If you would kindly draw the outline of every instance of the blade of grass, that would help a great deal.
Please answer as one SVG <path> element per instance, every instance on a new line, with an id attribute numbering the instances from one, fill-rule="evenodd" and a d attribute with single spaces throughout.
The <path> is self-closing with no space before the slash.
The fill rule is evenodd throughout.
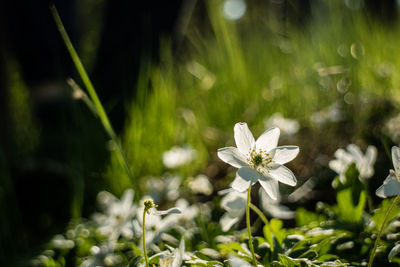
<path id="1" fill-rule="evenodd" d="M 140 194 L 139 188 L 135 179 L 134 179 L 130 169 L 125 155 L 122 149 L 121 145 L 113 128 L 106 113 L 93 85 L 71 41 L 64 27 L 61 19 L 55 6 L 51 4 L 50 10 L 63 40 L 70 55 L 80 76 L 95 107 L 99 118 L 105 130 L 116 146 L 117 150 L 119 154 L 121 163 L 125 169 L 129 177 L 136 192 L 135 197 L 137 198 Z"/>

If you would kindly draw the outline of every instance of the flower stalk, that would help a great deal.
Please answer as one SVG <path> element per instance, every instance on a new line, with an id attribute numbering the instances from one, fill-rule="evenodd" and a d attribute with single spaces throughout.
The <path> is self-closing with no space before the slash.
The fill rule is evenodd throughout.
<path id="1" fill-rule="evenodd" d="M 145 223 L 146 213 L 149 213 L 149 210 L 154 207 L 156 207 L 152 200 L 145 200 L 144 203 L 143 217 L 142 228 L 142 232 L 143 248 L 143 252 L 145 260 L 145 267 L 149 267 L 149 262 L 146 249 L 146 245 L 145 230 Z"/>
<path id="2" fill-rule="evenodd" d="M 380 241 L 380 239 L 384 229 L 385 229 L 387 222 L 393 209 L 398 203 L 400 200 L 400 194 L 396 196 L 391 205 L 385 215 L 384 220 L 378 233 L 377 239 L 375 241 L 373 249 L 372 249 L 368 265 L 368 267 L 371 267 L 375 256 L 377 247 Z"/>
<path id="3" fill-rule="evenodd" d="M 267 225 L 269 224 L 268 220 L 261 210 L 256 206 L 254 204 L 250 203 L 250 205 L 249 205 L 252 210 L 256 213 L 266 226 Z"/>
<path id="4" fill-rule="evenodd" d="M 251 187 L 250 185 L 247 191 L 247 195 L 246 212 L 246 222 L 249 239 L 249 245 L 252 256 L 253 265 L 256 267 L 257 267 L 257 263 L 255 255 L 254 250 L 252 239 L 251 227 L 250 220 L 250 207 L 251 191 Z"/>

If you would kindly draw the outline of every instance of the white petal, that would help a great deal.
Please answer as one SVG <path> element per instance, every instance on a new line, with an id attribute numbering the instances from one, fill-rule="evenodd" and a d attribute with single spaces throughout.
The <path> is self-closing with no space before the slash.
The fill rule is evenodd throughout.
<path id="1" fill-rule="evenodd" d="M 349 164 L 346 163 L 340 160 L 336 159 L 335 160 L 331 160 L 329 163 L 329 167 L 338 174 L 340 174 L 346 171 L 348 167 Z"/>
<path id="2" fill-rule="evenodd" d="M 363 154 L 359 147 L 357 145 L 353 144 L 349 144 L 347 147 L 347 149 L 350 153 L 354 159 L 357 163 L 361 162 L 363 159 Z"/>
<path id="3" fill-rule="evenodd" d="M 392 262 L 393 257 L 397 255 L 400 251 L 400 244 L 398 244 L 394 246 L 391 250 L 388 256 L 388 261 L 391 262 Z"/>
<path id="4" fill-rule="evenodd" d="M 228 194 L 221 199 L 221 204 L 220 202 L 221 207 L 231 214 L 232 217 L 236 216 L 238 217 L 242 216 L 245 212 L 246 200 L 247 196 L 246 193 L 241 193 L 234 191 L 232 191 L 232 192 Z"/>
<path id="5" fill-rule="evenodd" d="M 237 171 L 237 175 L 238 175 L 245 180 L 250 181 L 253 183 L 255 183 L 257 182 L 260 175 L 256 170 L 249 167 L 242 167 Z"/>
<path id="6" fill-rule="evenodd" d="M 298 155 L 299 151 L 299 147 L 297 146 L 280 146 L 275 149 L 275 154 L 273 158 L 273 161 L 279 164 L 284 164 L 291 161 L 292 160 Z"/>
<path id="7" fill-rule="evenodd" d="M 272 217 L 280 219 L 291 219 L 295 218 L 296 214 L 296 212 L 289 209 L 288 207 L 281 205 L 275 204 L 277 205 L 270 205 L 268 208 L 268 212 Z"/>
<path id="8" fill-rule="evenodd" d="M 397 195 L 400 193 L 400 184 L 397 179 L 395 175 L 391 172 L 380 187 L 376 190 L 376 195 L 379 197 L 384 198 Z"/>
<path id="9" fill-rule="evenodd" d="M 247 123 L 241 123 L 243 122 L 239 123 L 236 123 L 234 127 L 234 136 L 237 147 L 241 153 L 245 155 L 246 154 L 254 147 L 255 141 L 253 136 L 251 132 L 248 127 Z"/>
<path id="10" fill-rule="evenodd" d="M 237 148 L 233 147 L 227 147 L 219 149 L 218 150 L 218 157 L 225 162 L 237 168 L 241 168 L 242 167 L 247 166 L 246 160 L 244 156 Z"/>
<path id="11" fill-rule="evenodd" d="M 273 149 L 276 148 L 278 143 L 280 132 L 279 128 L 274 128 L 271 128 L 266 131 L 258 138 L 256 142 L 256 146 L 257 150 L 262 149 L 267 151 L 268 152 Z"/>
<path id="12" fill-rule="evenodd" d="M 251 181 L 243 179 L 240 175 L 236 175 L 235 179 L 234 180 L 231 185 L 231 187 L 235 190 L 239 192 L 243 192 L 247 190 L 250 186 L 251 185 Z"/>
<path id="13" fill-rule="evenodd" d="M 400 171 L 400 148 L 395 146 L 393 146 L 391 152 L 392 150 L 392 159 L 395 171 Z"/>
<path id="14" fill-rule="evenodd" d="M 222 230 L 225 232 L 229 230 L 233 225 L 234 224 L 239 221 L 240 218 L 236 217 L 233 217 L 229 216 L 229 213 L 225 213 L 221 218 L 220 221 L 221 227 L 222 225 Z"/>
<path id="15" fill-rule="evenodd" d="M 160 211 L 158 210 L 154 210 L 150 212 L 154 215 L 164 215 L 175 214 L 179 214 L 183 212 L 178 208 L 175 207 L 167 210 Z"/>
<path id="16" fill-rule="evenodd" d="M 269 172 L 270 177 L 271 176 L 282 183 L 292 186 L 295 186 L 297 183 L 297 181 L 294 175 L 291 170 L 282 165 L 276 164 L 274 164 Z"/>
<path id="17" fill-rule="evenodd" d="M 234 267 L 252 267 L 252 265 L 242 259 L 231 254 L 229 256 L 229 266 Z"/>
<path id="18" fill-rule="evenodd" d="M 182 266 L 182 261 L 184 256 L 185 248 L 185 243 L 183 237 L 180 242 L 179 248 L 175 250 L 175 254 L 172 262 L 171 267 L 178 267 Z"/>
<path id="19" fill-rule="evenodd" d="M 374 146 L 371 145 L 367 147 L 367 150 L 365 156 L 367 161 L 369 165 L 373 165 L 375 163 L 377 155 L 377 148 Z"/>
<path id="20" fill-rule="evenodd" d="M 350 154 L 344 150 L 340 148 L 334 154 L 334 155 L 337 159 L 341 161 L 349 164 L 354 161 L 354 160 L 351 154 Z"/>
<path id="21" fill-rule="evenodd" d="M 273 200 L 277 200 L 279 195 L 279 190 L 278 181 L 274 179 L 260 175 L 260 177 L 259 182 L 262 187 L 270 198 Z M 262 200 L 264 200 L 263 198 Z"/>

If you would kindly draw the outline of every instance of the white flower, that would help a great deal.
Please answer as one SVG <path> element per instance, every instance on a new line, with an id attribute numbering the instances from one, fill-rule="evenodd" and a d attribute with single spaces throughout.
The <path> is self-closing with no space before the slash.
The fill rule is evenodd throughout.
<path id="1" fill-rule="evenodd" d="M 101 234 L 108 236 L 111 241 L 116 241 L 121 235 L 127 238 L 132 238 L 134 234 L 132 227 L 132 219 L 135 217 L 137 208 L 135 204 L 133 203 L 134 191 L 128 188 L 124 193 L 120 200 L 115 197 L 109 192 L 103 191 L 98 194 L 98 201 L 100 205 L 104 211 L 101 213 L 94 214 L 93 218 L 95 222 L 99 225 L 98 229 Z"/>
<path id="2" fill-rule="evenodd" d="M 220 222 L 223 232 L 227 231 L 236 223 L 240 221 L 245 214 L 246 201 L 247 197 L 246 192 L 239 192 L 235 190 L 231 189 L 227 189 L 219 192 L 219 194 L 226 194 L 221 200 L 221 207 L 226 210 L 226 213 L 221 217 Z M 281 219 L 291 219 L 295 217 L 295 212 L 290 210 L 285 206 L 279 204 L 280 199 L 279 188 L 276 188 L 278 195 L 278 200 L 273 200 L 264 190 L 260 188 L 259 193 L 262 208 L 266 212 L 273 217 Z"/>
<path id="3" fill-rule="evenodd" d="M 207 196 L 211 195 L 213 191 L 213 187 L 208 178 L 206 175 L 201 174 L 197 176 L 196 177 L 193 181 L 190 181 L 188 185 L 188 186 L 191 191 L 196 194 L 203 194 Z"/>
<path id="4" fill-rule="evenodd" d="M 179 248 L 173 249 L 175 248 L 170 248 L 169 251 L 160 257 L 159 264 L 160 267 L 178 267 L 182 266 L 182 264 L 185 252 L 185 244 L 184 239 L 181 239 L 180 243 Z"/>
<path id="5" fill-rule="evenodd" d="M 155 203 L 162 203 L 165 199 L 169 201 L 174 201 L 179 198 L 180 193 L 179 188 L 181 184 L 181 177 L 176 175 L 168 175 L 168 174 L 161 177 L 150 177 L 146 179 L 147 183 L 147 189 L 149 193 L 151 198 L 153 199 Z"/>
<path id="6" fill-rule="evenodd" d="M 311 122 L 319 126 L 321 126 L 328 122 L 338 122 L 343 120 L 345 116 L 343 109 L 342 109 L 336 101 L 329 106 L 322 110 L 311 114 L 310 119 Z"/>
<path id="7" fill-rule="evenodd" d="M 329 161 L 329 167 L 336 172 L 339 176 L 341 182 L 345 184 L 346 180 L 345 173 L 350 165 L 354 162 L 360 174 L 360 180 L 364 180 L 369 178 L 373 176 L 374 172 L 373 166 L 376 160 L 377 153 L 377 149 L 373 145 L 368 146 L 365 155 L 362 152 L 358 146 L 354 144 L 349 144 L 346 151 L 340 148 L 334 153 L 336 159 Z"/>
<path id="8" fill-rule="evenodd" d="M 284 118 L 281 113 L 275 113 L 263 122 L 266 128 L 274 127 L 278 127 L 281 131 L 283 135 L 284 134 L 290 136 L 296 134 L 299 130 L 300 126 L 298 122 L 294 119 L 292 119 Z"/>
<path id="9" fill-rule="evenodd" d="M 238 257 L 232 254 L 230 254 L 228 258 L 229 258 L 229 266 L 234 267 L 252 267 L 253 265 Z M 263 265 L 257 265 L 261 267 Z"/>
<path id="10" fill-rule="evenodd" d="M 52 246 L 56 247 L 54 248 L 65 249 L 72 249 L 75 245 L 74 241 L 67 239 L 62 235 L 55 235 L 51 241 Z"/>
<path id="11" fill-rule="evenodd" d="M 260 189 L 259 192 L 260 202 L 261 200 L 261 206 L 265 212 L 272 216 L 272 217 L 280 219 L 292 219 L 295 217 L 296 213 L 295 211 L 291 211 L 288 207 L 285 206 L 280 204 L 280 198 L 279 189 L 275 189 L 278 191 L 278 196 L 276 200 L 273 199 L 265 193 L 265 191 Z"/>
<path id="12" fill-rule="evenodd" d="M 338 174 L 341 182 L 344 183 L 346 182 L 345 172 L 354 160 L 350 153 L 347 152 L 343 149 L 339 148 L 335 153 L 334 156 L 337 158 L 329 162 L 329 167 Z"/>
<path id="13" fill-rule="evenodd" d="M 375 146 L 369 145 L 367 148 L 365 155 L 362 152 L 359 147 L 353 144 L 347 145 L 347 149 L 353 157 L 361 179 L 367 179 L 373 176 L 374 172 L 374 170 L 373 166 L 376 160 L 377 152 L 377 150 Z"/>
<path id="14" fill-rule="evenodd" d="M 391 262 L 392 262 L 392 260 L 398 253 L 399 255 L 400 249 L 400 244 L 398 244 L 394 246 L 391 250 L 388 256 L 388 261 Z"/>
<path id="15" fill-rule="evenodd" d="M 241 220 L 245 213 L 246 201 L 247 197 L 245 193 L 238 192 L 230 189 L 228 194 L 224 196 L 221 200 L 221 207 L 227 211 L 220 219 L 220 223 L 224 232 L 229 230 L 233 225 Z"/>
<path id="16" fill-rule="evenodd" d="M 92 255 L 90 256 L 85 260 L 81 263 L 80 267 L 87 267 L 108 266 L 114 266 L 119 264 L 123 261 L 122 260 L 121 256 L 113 253 L 114 249 L 114 245 L 110 243 L 105 243 L 99 246 L 95 246 L 91 247 L 90 251 Z"/>
<path id="17" fill-rule="evenodd" d="M 182 211 L 178 208 L 175 207 L 164 211 L 160 211 L 153 208 L 147 212 L 150 214 L 146 214 L 146 226 L 145 224 L 146 232 L 146 246 L 149 246 L 159 241 L 162 236 L 162 234 L 174 227 L 178 223 L 179 219 L 179 215 Z M 150 199 L 146 195 L 141 201 L 141 206 L 137 210 L 137 220 L 134 220 L 133 225 L 135 232 L 142 233 L 143 212 L 145 208 L 143 199 Z M 161 217 L 162 215 L 166 215 L 165 217 Z M 142 242 L 139 243 L 142 245 Z"/>
<path id="18" fill-rule="evenodd" d="M 195 150 L 194 150 L 188 146 L 183 147 L 175 146 L 169 150 L 164 152 L 162 156 L 162 160 L 164 165 L 168 168 L 173 169 L 189 164 L 190 162 L 194 160 L 195 156 Z"/>
<path id="19" fill-rule="evenodd" d="M 383 183 L 376 191 L 376 195 L 382 198 L 393 196 L 400 194 L 400 148 L 395 146 L 391 149 L 392 154 L 392 158 L 394 169 L 395 170 L 390 170 L 389 174 Z"/>
<path id="20" fill-rule="evenodd" d="M 400 114 L 397 115 L 389 119 L 385 124 L 384 129 L 385 131 L 394 142 L 400 142 Z"/>
<path id="21" fill-rule="evenodd" d="M 239 169 L 235 179 L 232 184 L 232 188 L 240 192 L 243 192 L 258 181 L 267 193 L 273 199 L 277 199 L 276 185 L 278 181 L 291 186 L 295 186 L 297 181 L 293 173 L 287 168 L 283 164 L 287 163 L 295 158 L 299 152 L 298 146 L 283 146 L 277 147 L 280 132 L 279 128 L 272 128 L 266 131 L 255 141 L 255 140 L 246 123 L 236 123 L 234 129 L 234 135 L 237 147 L 226 147 L 218 150 L 218 155 L 221 160 Z"/>

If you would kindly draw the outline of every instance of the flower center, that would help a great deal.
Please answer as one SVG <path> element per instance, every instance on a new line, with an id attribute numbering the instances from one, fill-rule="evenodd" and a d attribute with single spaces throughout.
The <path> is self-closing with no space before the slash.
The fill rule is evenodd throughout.
<path id="1" fill-rule="evenodd" d="M 271 168 L 270 164 L 273 163 L 272 157 L 265 151 L 267 150 L 261 150 L 263 149 L 256 150 L 256 147 L 253 147 L 248 154 L 247 160 L 248 164 L 258 171 L 260 174 L 265 175 L 268 173 Z"/>
<path id="2" fill-rule="evenodd" d="M 258 155 L 255 155 L 252 159 L 253 164 L 256 166 L 257 166 L 261 164 L 263 160 L 262 156 L 260 154 L 256 154 Z"/>

